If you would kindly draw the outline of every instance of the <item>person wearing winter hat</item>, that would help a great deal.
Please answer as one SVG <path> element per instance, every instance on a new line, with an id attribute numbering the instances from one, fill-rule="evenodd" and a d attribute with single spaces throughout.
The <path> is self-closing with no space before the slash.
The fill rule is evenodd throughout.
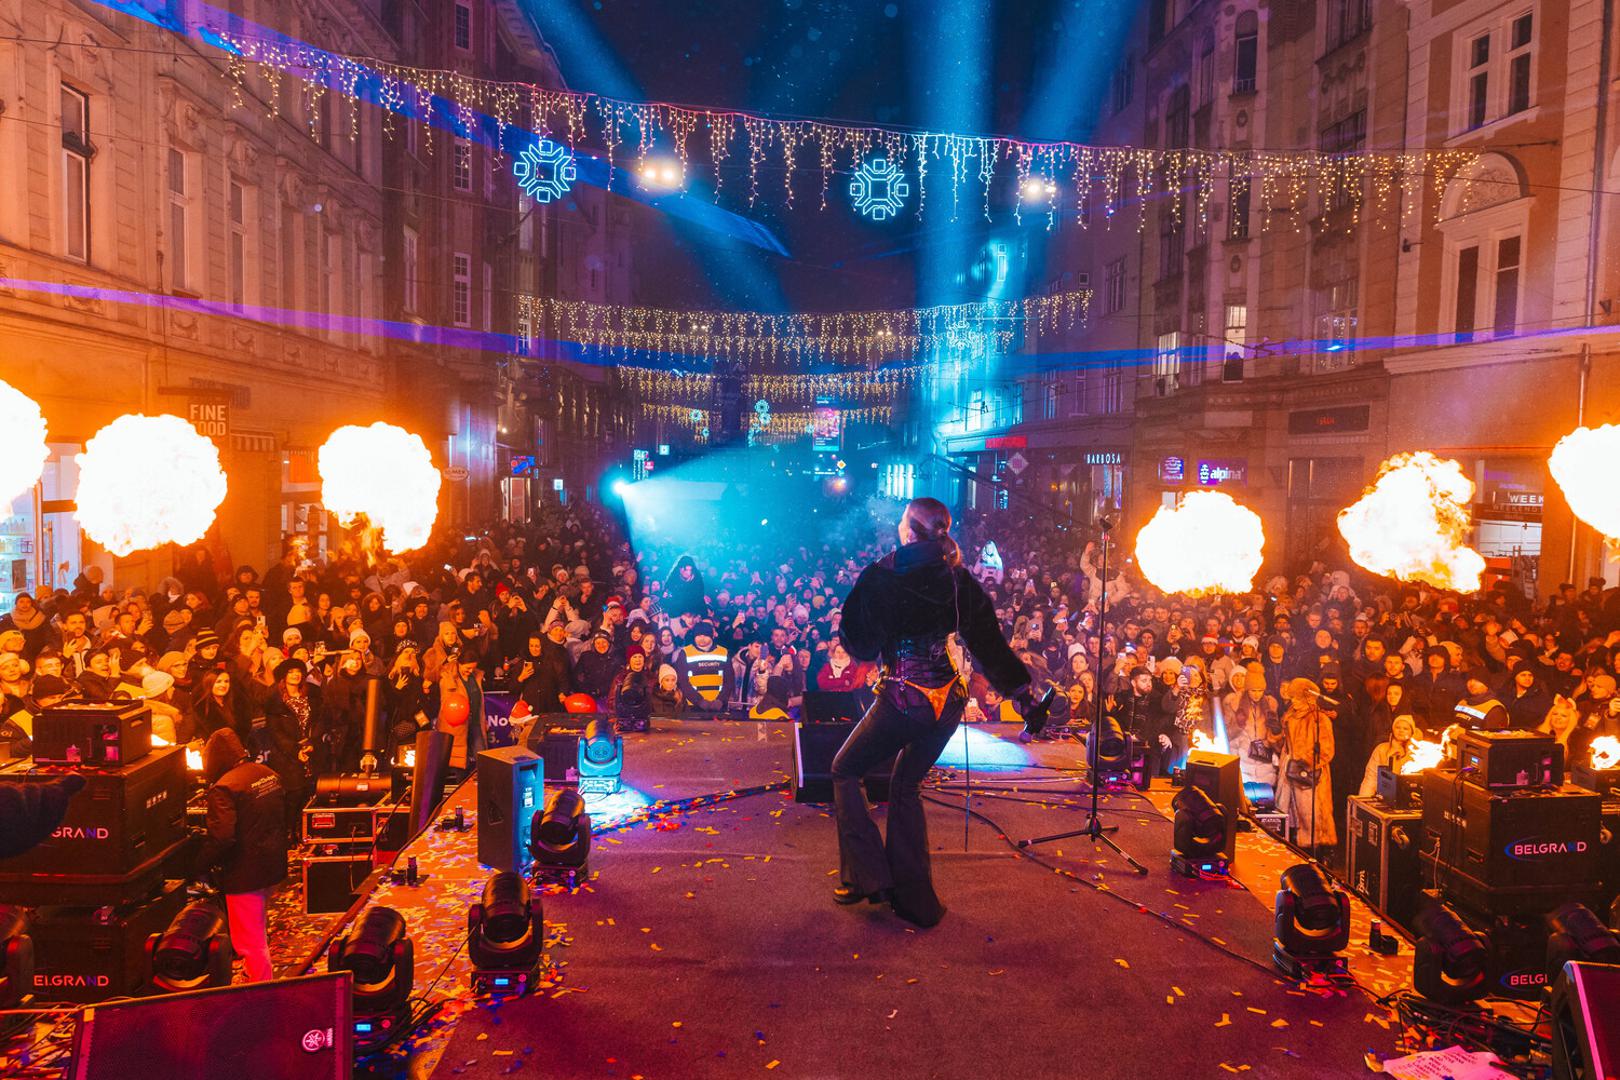
<path id="1" fill-rule="evenodd" d="M 732 697 L 734 677 L 729 651 L 715 641 L 715 631 L 711 623 L 701 621 L 693 627 L 689 643 L 674 654 L 679 687 L 684 703 L 692 714 L 703 716 L 717 716 L 724 713 Z"/>
<path id="2" fill-rule="evenodd" d="M 1511 725 L 1510 715 L 1506 707 L 1497 697 L 1492 687 L 1492 680 L 1487 670 L 1483 668 L 1469 670 L 1465 675 L 1464 692 L 1454 708 L 1454 721 L 1472 730 L 1500 731 L 1508 729 Z"/>
<path id="3" fill-rule="evenodd" d="M 1310 851 L 1322 852 L 1337 845 L 1338 837 L 1333 810 L 1333 790 L 1330 766 L 1335 752 L 1333 724 L 1319 709 L 1320 689 L 1314 681 L 1300 676 L 1290 681 L 1283 692 L 1287 710 L 1281 720 L 1280 731 L 1270 734 L 1267 740 L 1281 755 L 1277 804 L 1296 843 Z"/>
<path id="4" fill-rule="evenodd" d="M 650 693 L 653 717 L 677 719 L 684 715 L 684 703 L 680 693 L 678 673 L 673 665 L 666 663 L 658 666 L 655 685 Z"/>
<path id="5" fill-rule="evenodd" d="M 207 793 L 207 834 L 197 859 L 199 872 L 216 870 L 218 883 L 225 897 L 232 948 L 243 958 L 249 982 L 269 981 L 275 977 L 269 953 L 267 908 L 269 895 L 287 876 L 287 795 L 275 770 L 251 760 L 237 733 L 227 726 L 211 733 L 203 752 L 205 778 L 211 784 Z"/>

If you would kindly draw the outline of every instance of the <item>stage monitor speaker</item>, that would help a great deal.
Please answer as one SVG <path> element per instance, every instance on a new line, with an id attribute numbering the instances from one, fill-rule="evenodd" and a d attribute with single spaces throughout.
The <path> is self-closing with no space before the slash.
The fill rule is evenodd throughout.
<path id="1" fill-rule="evenodd" d="M 1189 755 L 1184 770 L 1186 785 L 1201 788 L 1222 810 L 1225 827 L 1224 853 L 1229 865 L 1234 857 L 1237 820 L 1243 797 L 1243 788 L 1238 756 L 1205 750 L 1194 750 Z"/>
<path id="2" fill-rule="evenodd" d="M 447 732 L 423 731 L 416 736 L 410 810 L 410 837 L 416 837 L 431 824 L 432 815 L 442 798 L 442 789 L 454 739 Z"/>
<path id="3" fill-rule="evenodd" d="M 832 802 L 834 798 L 831 771 L 833 760 L 855 725 L 847 722 L 826 721 L 818 723 L 794 722 L 794 764 L 792 786 L 794 801 L 802 803 Z M 869 772 L 865 778 L 866 795 L 873 802 L 887 802 L 895 758 L 891 758 Z"/>
<path id="4" fill-rule="evenodd" d="M 1555 1080 L 1603 1080 L 1620 1075 L 1620 1012 L 1615 1006 L 1620 1000 L 1620 966 L 1570 962 L 1565 964 L 1553 986 L 1550 1019 L 1553 1045 L 1551 1077 Z"/>
<path id="5" fill-rule="evenodd" d="M 544 780 L 553 786 L 569 784 L 577 786 L 579 780 L 578 765 L 579 749 L 583 724 L 580 728 L 564 727 L 543 727 L 537 722 L 530 730 L 525 742 L 526 747 L 533 753 L 544 760 Z"/>
<path id="6" fill-rule="evenodd" d="M 142 992 L 148 983 L 146 944 L 151 934 L 164 932 L 185 903 L 185 893 L 179 882 L 170 882 L 162 893 L 139 903 L 106 908 L 36 907 L 31 926 L 35 957 L 32 992 L 37 1000 L 91 1003 Z"/>
<path id="7" fill-rule="evenodd" d="M 341 972 L 113 1002 L 84 1010 L 75 1028 L 68 1075 L 75 1080 L 149 1080 L 154 1077 L 185 1077 L 191 1080 L 280 1080 L 294 1076 L 310 1080 L 349 1080 L 353 1072 L 351 973 Z"/>
<path id="8" fill-rule="evenodd" d="M 861 719 L 863 712 L 854 691 L 807 691 L 803 695 L 802 715 L 806 723 L 836 722 L 853 723 Z"/>
<path id="9" fill-rule="evenodd" d="M 535 811 L 540 807 L 544 788 L 544 760 L 523 745 L 481 751 L 477 756 L 477 855 L 479 863 L 499 870 L 522 871 L 529 865 L 529 835 Z"/>

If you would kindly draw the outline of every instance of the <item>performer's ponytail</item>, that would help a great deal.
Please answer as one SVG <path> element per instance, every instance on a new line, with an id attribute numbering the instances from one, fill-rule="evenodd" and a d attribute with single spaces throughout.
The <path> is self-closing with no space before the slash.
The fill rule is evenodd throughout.
<path id="1" fill-rule="evenodd" d="M 948 534 L 953 520 L 947 506 L 939 500 L 928 497 L 914 499 L 908 504 L 902 519 L 908 526 L 914 541 L 930 541 L 939 543 L 945 549 L 946 562 L 954 567 L 961 564 L 961 552 L 954 539 Z"/>

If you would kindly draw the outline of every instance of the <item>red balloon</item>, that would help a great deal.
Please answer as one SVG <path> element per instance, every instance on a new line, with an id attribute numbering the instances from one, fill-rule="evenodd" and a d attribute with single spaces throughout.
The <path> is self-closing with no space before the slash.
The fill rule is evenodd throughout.
<path id="1" fill-rule="evenodd" d="M 460 728 L 468 722 L 470 705 L 468 698 L 459 695 L 446 697 L 442 700 L 439 716 L 440 720 L 448 726 Z"/>
<path id="2" fill-rule="evenodd" d="M 593 696 L 582 693 L 577 693 L 567 696 L 564 700 L 565 709 L 568 713 L 583 714 L 593 713 L 598 709 Z"/>

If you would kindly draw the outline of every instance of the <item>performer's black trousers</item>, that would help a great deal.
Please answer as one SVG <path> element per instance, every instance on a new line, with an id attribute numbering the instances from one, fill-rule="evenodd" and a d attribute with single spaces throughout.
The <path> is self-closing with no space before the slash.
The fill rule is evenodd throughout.
<path id="1" fill-rule="evenodd" d="M 895 680 L 884 680 L 873 703 L 834 759 L 832 769 L 843 881 L 866 894 L 893 888 L 897 908 L 927 924 L 944 914 L 932 884 L 925 814 L 920 795 L 921 783 L 957 729 L 968 698 L 959 684 L 955 685 L 938 719 L 924 693 Z M 898 752 L 891 783 L 886 844 L 870 814 L 863 787 L 864 774 Z"/>

